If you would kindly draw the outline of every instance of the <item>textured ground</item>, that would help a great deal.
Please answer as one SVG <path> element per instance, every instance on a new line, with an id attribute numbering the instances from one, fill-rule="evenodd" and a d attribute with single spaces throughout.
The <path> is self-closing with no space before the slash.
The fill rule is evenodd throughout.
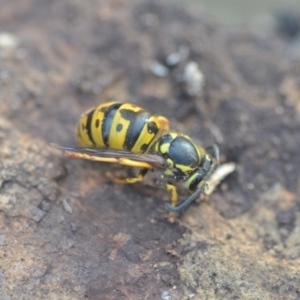
<path id="1" fill-rule="evenodd" d="M 115 1 L 24 0 L 17 4 L 6 0 L 0 2 L 0 29 L 13 35 L 0 40 L 0 285 L 1 299 L 270 299 L 300 299 L 300 79 L 300 49 L 293 45 L 264 34 L 229 30 L 203 15 L 196 15 L 171 6 L 148 1 Z M 223 161 L 234 161 L 238 170 L 224 181 L 208 202 L 192 205 L 180 216 L 175 224 L 168 223 L 163 201 L 169 200 L 165 190 L 154 188 L 151 180 L 132 186 L 117 186 L 106 179 L 105 172 L 115 170 L 111 166 L 66 158 L 48 144 L 75 145 L 74 129 L 80 115 L 86 109 L 112 98 L 122 101 L 130 101 L 167 116 L 175 127 L 200 140 L 203 145 L 219 143 Z M 182 82 L 178 82 L 187 62 L 197 62 L 205 78 L 205 86 L 193 97 Z M 158 69 L 153 61 L 164 63 L 170 54 L 180 52 L 186 55 L 177 66 Z M 164 71 L 163 77 L 156 76 L 149 66 L 156 72 Z M 117 81 L 113 88 L 106 88 Z"/>

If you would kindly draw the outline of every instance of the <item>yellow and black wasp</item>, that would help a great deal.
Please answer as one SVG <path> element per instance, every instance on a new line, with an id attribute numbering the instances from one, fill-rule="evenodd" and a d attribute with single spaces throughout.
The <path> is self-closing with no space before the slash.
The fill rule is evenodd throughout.
<path id="1" fill-rule="evenodd" d="M 171 193 L 171 204 L 167 203 L 166 207 L 171 211 L 178 212 L 184 209 L 201 194 L 205 187 L 206 182 L 218 164 L 219 158 L 219 151 L 216 145 L 206 149 L 196 145 L 188 136 L 173 130 L 169 129 L 169 121 L 165 117 L 151 114 L 139 106 L 129 103 L 108 102 L 102 104 L 88 111 L 82 115 L 77 128 L 77 137 L 80 147 L 71 148 L 65 147 L 60 147 L 69 157 L 80 158 L 103 162 L 116 163 L 141 169 L 137 177 L 131 177 L 115 180 L 119 183 L 133 183 L 142 181 L 148 170 L 154 170 L 160 172 L 160 179 Z M 177 190 L 178 184 L 193 193 L 183 203 L 177 206 L 178 199 Z"/>

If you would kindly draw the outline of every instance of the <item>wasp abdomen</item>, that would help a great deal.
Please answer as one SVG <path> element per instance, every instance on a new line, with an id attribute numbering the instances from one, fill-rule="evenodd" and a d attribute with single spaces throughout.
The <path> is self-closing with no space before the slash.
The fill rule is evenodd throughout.
<path id="1" fill-rule="evenodd" d="M 77 133 L 78 140 L 80 145 L 101 148 L 107 148 L 119 150 L 126 150 L 135 153 L 143 153 L 148 151 L 152 142 L 161 129 L 166 129 L 166 120 L 165 118 L 153 115 L 146 111 L 142 108 L 129 103 L 119 103 L 111 102 L 102 104 L 95 108 L 85 113 L 81 118 L 78 126 Z"/>

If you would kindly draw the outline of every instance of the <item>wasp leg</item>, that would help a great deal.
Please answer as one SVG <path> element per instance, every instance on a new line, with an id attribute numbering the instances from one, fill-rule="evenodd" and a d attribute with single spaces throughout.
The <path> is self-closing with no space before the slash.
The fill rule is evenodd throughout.
<path id="1" fill-rule="evenodd" d="M 176 206 L 178 199 L 177 190 L 175 186 L 171 184 L 166 184 L 166 186 L 167 190 L 171 192 L 171 204 L 167 203 L 166 205 L 167 209 L 169 207 L 176 207 Z"/>
<path id="2" fill-rule="evenodd" d="M 65 152 L 66 156 L 73 158 L 77 158 L 95 161 L 102 162 L 112 163 L 116 163 L 132 167 L 143 168 L 152 169 L 153 167 L 150 163 L 132 160 L 127 158 L 100 157 L 95 155 L 92 155 L 84 153 L 80 153 L 73 151 L 66 150 Z"/>
<path id="3" fill-rule="evenodd" d="M 126 158 L 119 158 L 118 161 L 119 164 L 128 166 L 133 167 L 142 168 L 151 169 L 154 167 L 150 164 L 145 162 L 136 161 Z"/>
<path id="4" fill-rule="evenodd" d="M 138 176 L 136 177 L 120 178 L 114 179 L 115 182 L 121 184 L 132 184 L 138 182 L 143 181 L 144 177 L 148 171 L 148 169 L 144 168 L 145 169 L 141 169 Z"/>

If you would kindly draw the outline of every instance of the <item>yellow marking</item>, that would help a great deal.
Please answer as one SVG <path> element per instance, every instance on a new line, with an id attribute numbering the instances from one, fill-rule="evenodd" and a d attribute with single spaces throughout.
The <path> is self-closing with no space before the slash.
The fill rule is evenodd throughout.
<path id="1" fill-rule="evenodd" d="M 130 124 L 130 121 L 125 119 L 121 117 L 121 114 L 117 111 L 114 117 L 110 130 L 108 142 L 110 148 L 122 150 L 126 137 L 126 133 Z M 122 130 L 117 132 L 116 128 L 118 124 L 122 124 Z"/>
<path id="2" fill-rule="evenodd" d="M 140 153 L 138 152 L 144 153 L 141 151 L 141 147 L 143 144 L 147 144 L 148 145 L 147 149 L 148 151 L 149 145 L 154 136 L 154 134 L 150 134 L 147 129 L 147 123 L 145 123 L 145 125 L 140 133 L 138 138 L 136 142 L 131 150 L 131 152 L 136 153 Z M 146 150 L 145 152 L 147 152 Z"/>
<path id="3" fill-rule="evenodd" d="M 101 128 L 104 117 L 104 113 L 99 111 L 99 109 L 102 109 L 110 106 L 116 102 L 108 102 L 110 103 L 105 103 L 98 106 L 98 107 L 87 110 L 84 114 L 82 114 L 79 122 L 78 125 L 77 137 L 79 145 L 84 146 L 95 146 L 91 141 L 87 133 L 86 127 L 87 123 L 88 114 L 92 111 L 95 110 L 92 120 L 90 130 L 92 131 L 92 135 L 96 146 L 101 147 L 105 147 L 104 142 L 103 144 L 102 133 Z M 98 118 L 102 120 L 99 120 L 99 127 L 97 128 L 96 129 L 95 122 L 97 118 L 98 120 Z"/>
<path id="4" fill-rule="evenodd" d="M 174 163 L 169 157 L 167 160 L 168 168 L 173 168 L 174 167 Z"/>
<path id="5" fill-rule="evenodd" d="M 168 153 L 170 145 L 170 143 L 163 143 L 160 147 L 160 152 L 164 154 L 164 153 Z"/>
<path id="6" fill-rule="evenodd" d="M 169 176 L 173 176 L 174 174 L 172 170 L 171 169 L 167 169 L 164 171 L 164 175 L 165 174 Z"/>
<path id="7" fill-rule="evenodd" d="M 176 164 L 176 168 L 180 169 L 181 171 L 185 173 L 188 172 L 195 170 L 197 167 L 193 167 L 186 165 L 182 165 Z"/>
<path id="8" fill-rule="evenodd" d="M 193 174 L 189 177 L 188 178 L 183 184 L 183 186 L 187 189 L 189 189 L 190 185 L 198 175 L 197 171 L 195 174 Z M 199 182 L 199 185 L 201 182 L 203 181 Z"/>
<path id="9" fill-rule="evenodd" d="M 84 114 L 81 118 L 79 123 L 78 126 L 78 132 L 80 132 L 80 135 L 79 133 L 77 134 L 78 140 L 79 145 L 84 146 L 94 146 L 94 145 L 91 141 L 87 133 L 86 127 L 87 119 L 87 114 Z"/>
<path id="10" fill-rule="evenodd" d="M 171 206 L 175 207 L 177 203 L 178 199 L 177 190 L 175 186 L 171 184 L 166 184 L 166 189 L 171 192 Z"/>
<path id="11" fill-rule="evenodd" d="M 174 140 L 177 136 L 178 136 L 180 135 L 176 132 L 173 132 L 169 133 L 170 137 L 171 135 Z"/>
<path id="12" fill-rule="evenodd" d="M 136 105 L 129 103 L 125 103 L 122 105 L 122 109 L 125 109 L 130 110 L 134 112 L 138 112 L 139 111 L 144 110 L 144 109 Z"/>
<path id="13" fill-rule="evenodd" d="M 131 151 L 131 152 L 136 153 L 142 152 L 141 151 L 141 147 L 145 144 L 147 144 L 148 145 L 147 150 L 150 148 L 150 144 L 153 140 L 155 136 L 156 135 L 160 133 L 160 125 L 158 122 L 157 117 L 153 116 L 148 119 L 148 120 L 145 124 L 141 132 L 140 133 L 138 138 Z M 158 131 L 155 135 L 155 133 L 149 133 L 147 123 L 150 123 L 148 122 L 153 122 L 157 125 L 158 129 Z"/>
<path id="14" fill-rule="evenodd" d="M 105 121 L 105 114 L 102 110 L 109 107 L 115 103 L 116 102 L 108 102 L 110 103 L 106 103 L 99 105 L 95 110 L 95 114 L 94 112 L 92 120 L 91 125 L 94 141 L 97 147 L 106 147 L 106 146 L 103 140 L 102 132 L 102 128 L 103 124 Z M 99 120 L 99 124 L 98 129 L 96 126 L 96 120 Z"/>
<path id="15" fill-rule="evenodd" d="M 126 138 L 126 134 L 131 121 L 132 120 L 127 120 L 123 118 L 120 112 L 120 110 L 125 109 L 132 110 L 130 111 L 137 112 L 143 109 L 141 108 L 133 105 L 129 103 L 124 103 L 124 104 L 120 106 L 115 115 L 113 119 L 112 124 L 110 129 L 109 140 L 109 147 L 114 149 L 118 149 L 122 150 Z M 118 125 L 119 123 L 123 126 L 121 131 L 118 132 L 116 129 Z"/>
<path id="16" fill-rule="evenodd" d="M 156 152 L 157 151 L 158 151 L 164 154 L 169 152 L 170 144 L 173 142 L 169 143 L 171 142 L 163 142 L 165 143 L 161 144 L 159 149 L 157 149 L 159 147 L 156 147 Z M 176 132 L 171 132 L 167 134 L 171 136 L 173 140 L 178 136 L 178 133 Z"/>

